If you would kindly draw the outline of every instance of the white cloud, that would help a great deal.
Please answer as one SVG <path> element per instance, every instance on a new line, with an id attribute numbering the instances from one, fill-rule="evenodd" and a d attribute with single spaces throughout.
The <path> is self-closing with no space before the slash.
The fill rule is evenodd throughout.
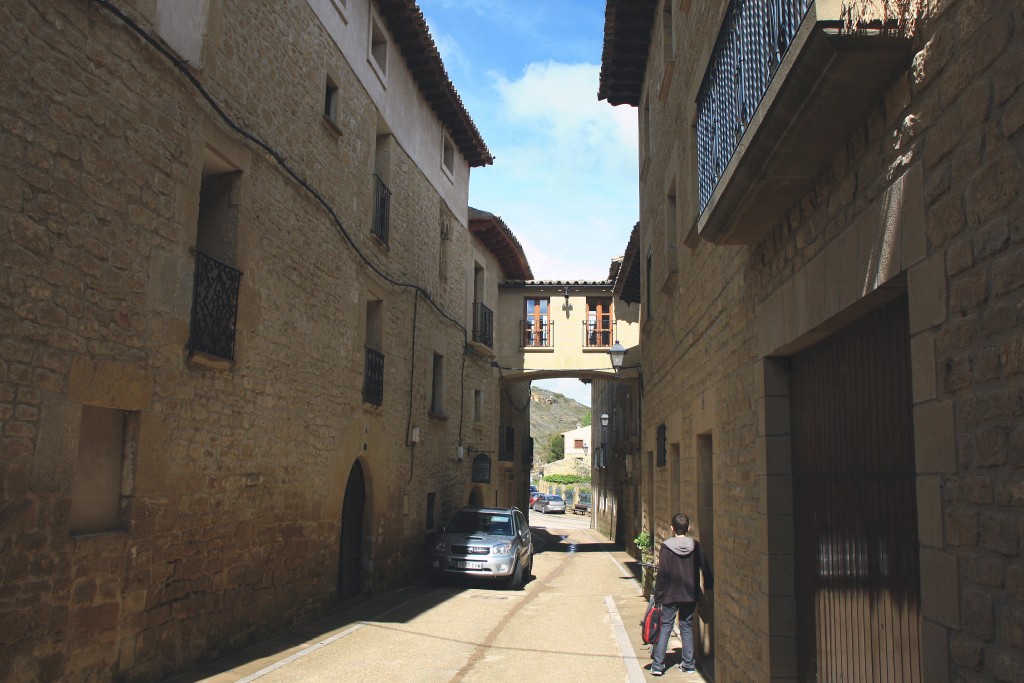
<path id="1" fill-rule="evenodd" d="M 487 141 L 495 157 L 494 166 L 474 171 L 471 189 L 471 204 L 500 215 L 522 242 L 536 279 L 606 279 L 610 259 L 621 254 L 638 213 L 636 110 L 630 107 L 613 107 L 596 99 L 599 66 L 591 64 L 567 64 L 549 62 L 529 64 L 517 80 L 495 73 L 491 76 L 500 107 L 490 115 Z"/>

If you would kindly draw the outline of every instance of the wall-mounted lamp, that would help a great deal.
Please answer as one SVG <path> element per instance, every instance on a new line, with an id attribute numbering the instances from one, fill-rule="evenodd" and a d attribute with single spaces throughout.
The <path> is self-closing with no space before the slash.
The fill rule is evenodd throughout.
<path id="1" fill-rule="evenodd" d="M 569 301 L 570 297 L 569 288 L 568 286 L 564 286 L 563 291 L 564 298 L 564 302 L 561 309 L 565 312 L 567 318 L 572 310 L 572 306 Z"/>
<path id="2" fill-rule="evenodd" d="M 626 350 L 617 339 L 608 352 L 615 374 L 618 375 L 622 367 Z M 601 419 L 606 419 L 607 415 L 603 415 Z"/>

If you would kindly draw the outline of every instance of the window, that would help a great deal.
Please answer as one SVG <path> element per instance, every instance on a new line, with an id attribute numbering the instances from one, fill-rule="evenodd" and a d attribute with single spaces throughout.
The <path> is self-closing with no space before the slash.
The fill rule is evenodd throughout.
<path id="1" fill-rule="evenodd" d="M 372 15 L 370 22 L 369 55 L 368 60 L 375 70 L 382 82 L 386 82 L 387 73 L 389 45 L 387 35 L 380 20 L 376 15 Z"/>
<path id="2" fill-rule="evenodd" d="M 208 149 L 202 172 L 196 236 L 194 284 L 189 343 L 189 355 L 202 354 L 231 361 L 234 357 L 234 350 L 241 272 L 233 267 L 237 254 L 237 228 L 241 206 L 239 195 L 241 173 L 237 171 L 223 172 L 224 162 Z"/>
<path id="3" fill-rule="evenodd" d="M 363 401 L 372 405 L 378 406 L 382 405 L 384 385 L 384 355 L 382 351 L 383 326 L 383 302 L 379 300 L 369 300 L 366 305 L 364 382 L 363 389 Z"/>
<path id="4" fill-rule="evenodd" d="M 549 347 L 552 343 L 552 333 L 549 312 L 549 298 L 528 298 L 524 301 L 523 346 L 528 348 L 535 347 Z"/>
<path id="5" fill-rule="evenodd" d="M 451 139 L 447 134 L 442 134 L 442 144 L 441 161 L 442 167 L 450 178 L 454 173 L 455 155 L 455 146 Z"/>
<path id="6" fill-rule="evenodd" d="M 499 452 L 499 461 L 513 461 L 515 450 L 515 427 L 507 426 L 502 429 L 502 443 Z"/>
<path id="7" fill-rule="evenodd" d="M 447 281 L 448 269 L 449 248 L 452 237 L 452 231 L 454 216 L 442 199 L 439 214 L 439 252 L 438 267 L 439 281 Z"/>
<path id="8" fill-rule="evenodd" d="M 646 257 L 646 266 L 645 273 L 646 277 L 645 286 L 645 317 L 649 320 L 654 318 L 653 307 L 653 252 L 649 250 Z"/>
<path id="9" fill-rule="evenodd" d="M 663 423 L 656 428 L 656 463 L 658 467 L 662 467 L 666 465 L 667 460 L 666 441 L 666 425 Z"/>
<path id="10" fill-rule="evenodd" d="M 612 301 L 611 297 L 587 297 L 587 319 L 584 323 L 585 327 L 584 347 L 609 347 L 614 343 L 613 326 Z"/>
<path id="11" fill-rule="evenodd" d="M 130 487 L 124 480 L 124 463 L 127 458 L 133 456 L 137 439 L 138 413 L 92 406 L 82 406 L 77 462 L 71 489 L 70 534 L 87 534 L 120 530 L 125 527 L 122 511 L 122 496 L 131 494 Z"/>
<path id="12" fill-rule="evenodd" d="M 337 117 L 338 91 L 338 87 L 330 77 L 327 77 L 325 85 L 324 101 L 323 106 L 323 117 L 334 126 L 337 127 L 338 121 Z"/>
<path id="13" fill-rule="evenodd" d="M 674 38 L 673 13 L 672 2 L 668 1 L 664 3 L 662 17 L 663 51 L 663 57 L 666 63 L 673 60 L 675 51 Z"/>
<path id="14" fill-rule="evenodd" d="M 576 450 L 580 450 L 583 448 L 584 444 L 584 440 L 582 439 L 575 439 L 574 442 L 574 447 Z"/>
<path id="15" fill-rule="evenodd" d="M 478 389 L 474 390 L 473 403 L 473 418 L 474 422 L 482 422 L 483 404 L 483 391 Z"/>
<path id="16" fill-rule="evenodd" d="M 390 202 L 392 193 L 388 186 L 390 171 L 390 156 L 392 137 L 389 133 L 376 135 L 375 141 L 374 162 L 374 202 L 372 220 L 372 233 L 385 245 L 389 244 L 390 220 Z"/>
<path id="17" fill-rule="evenodd" d="M 445 379 L 444 375 L 445 367 L 444 356 L 435 353 L 433 356 L 432 394 L 432 398 L 430 412 L 436 416 L 445 416 Z"/>
<path id="18" fill-rule="evenodd" d="M 436 494 L 432 492 L 427 494 L 426 509 L 426 522 L 425 529 L 428 531 L 435 529 L 435 504 Z"/>

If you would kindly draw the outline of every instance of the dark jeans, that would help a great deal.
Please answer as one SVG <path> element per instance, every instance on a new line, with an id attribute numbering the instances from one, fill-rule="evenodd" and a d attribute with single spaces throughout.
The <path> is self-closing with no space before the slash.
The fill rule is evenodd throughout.
<path id="1" fill-rule="evenodd" d="M 693 635 L 693 617 L 696 607 L 696 602 L 686 602 L 682 603 L 670 603 L 662 605 L 662 624 L 659 638 L 652 652 L 652 660 L 651 670 L 665 671 L 665 657 L 669 639 L 677 613 L 679 617 L 680 634 L 682 642 L 682 654 L 681 667 L 685 670 L 695 670 Z"/>

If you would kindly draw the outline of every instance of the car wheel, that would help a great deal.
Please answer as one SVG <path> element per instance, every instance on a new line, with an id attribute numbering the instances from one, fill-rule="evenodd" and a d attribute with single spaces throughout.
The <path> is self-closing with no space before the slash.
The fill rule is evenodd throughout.
<path id="1" fill-rule="evenodd" d="M 505 587 L 510 590 L 518 590 L 522 588 L 523 582 L 523 569 L 522 562 L 517 559 L 515 567 L 512 573 L 508 579 Z"/>

